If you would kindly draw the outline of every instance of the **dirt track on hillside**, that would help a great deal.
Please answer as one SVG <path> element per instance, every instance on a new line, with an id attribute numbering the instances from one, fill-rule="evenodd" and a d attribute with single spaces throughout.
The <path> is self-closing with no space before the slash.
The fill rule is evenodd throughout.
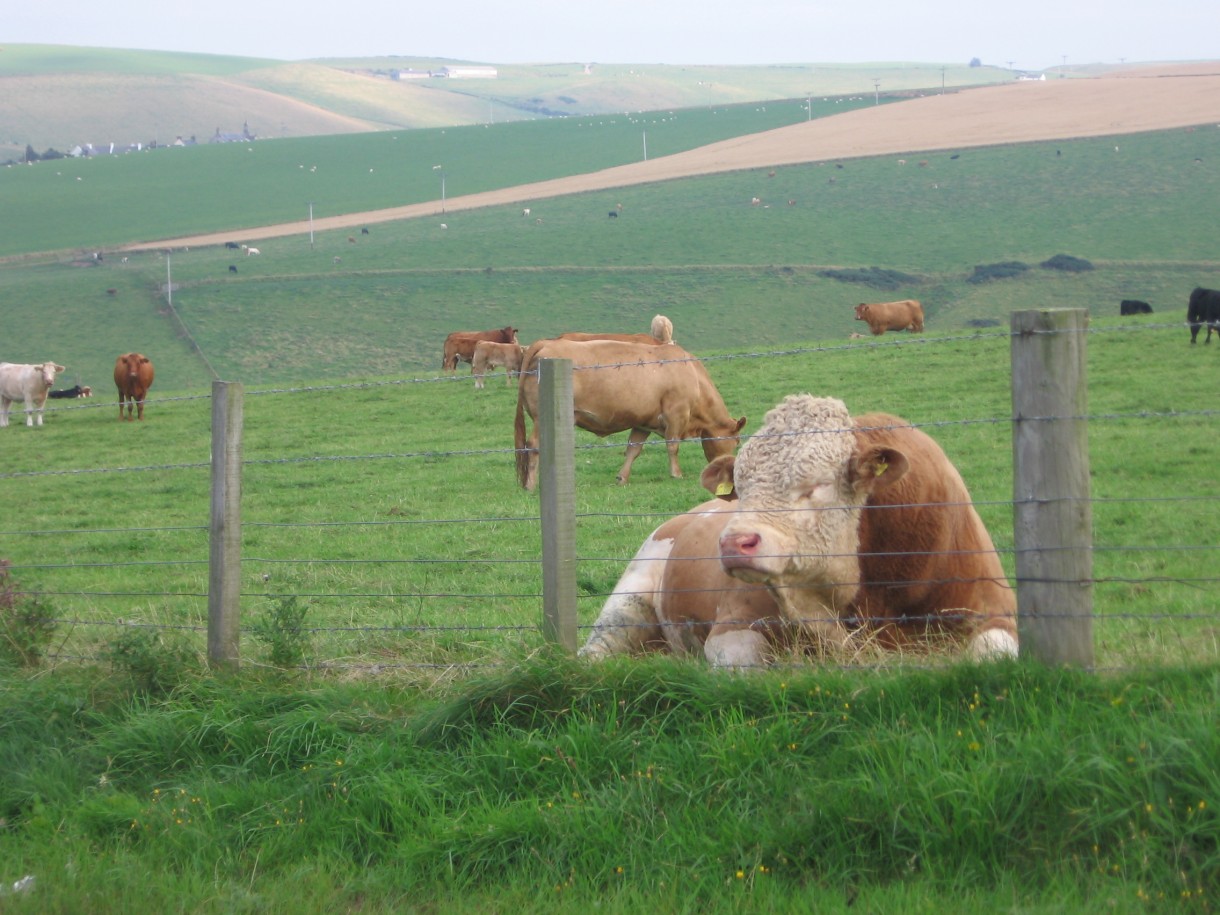
<path id="1" fill-rule="evenodd" d="M 905 102 L 863 109 L 713 144 L 682 153 L 587 174 L 446 199 L 445 213 L 515 203 L 526 204 L 546 198 L 723 172 L 890 154 L 915 157 L 921 153 L 1025 142 L 1134 133 L 1175 128 L 1216 129 L 1220 124 L 1220 62 L 1190 66 L 1130 71 L 1100 78 L 1028 81 L 918 98 Z M 403 219 L 440 215 L 440 200 L 313 221 L 313 231 L 344 229 Z M 219 244 L 237 235 L 248 241 L 309 232 L 311 223 L 303 221 L 129 246 L 125 250 Z"/>

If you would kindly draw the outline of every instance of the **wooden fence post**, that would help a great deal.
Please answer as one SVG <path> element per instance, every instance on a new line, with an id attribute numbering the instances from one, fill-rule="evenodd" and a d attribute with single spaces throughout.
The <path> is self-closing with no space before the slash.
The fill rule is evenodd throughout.
<path id="1" fill-rule="evenodd" d="M 1086 332 L 1088 312 L 1081 309 L 1015 311 L 1011 318 L 1014 480 L 1014 536 L 1020 653 L 1041 662 L 1091 668 L 1094 661 L 1092 623 L 1092 530 L 1087 432 Z"/>
<path id="2" fill-rule="evenodd" d="M 539 486 L 543 555 L 543 634 L 546 639 L 574 652 L 577 646 L 574 471 L 574 439 L 572 365 L 571 360 L 541 359 L 539 363 Z"/>
<path id="3" fill-rule="evenodd" d="M 212 386 L 210 546 L 209 552 L 208 625 L 208 661 L 211 666 L 235 669 L 240 665 L 239 644 L 240 609 L 241 468 L 243 409 L 243 389 L 241 384 L 215 381 Z"/>

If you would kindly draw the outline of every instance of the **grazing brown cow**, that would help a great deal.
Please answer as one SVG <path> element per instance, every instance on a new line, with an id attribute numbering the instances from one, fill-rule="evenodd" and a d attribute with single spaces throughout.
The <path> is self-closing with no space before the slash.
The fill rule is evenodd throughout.
<path id="1" fill-rule="evenodd" d="M 454 332 L 447 335 L 444 345 L 442 367 L 443 371 L 455 371 L 460 361 L 473 363 L 474 347 L 480 341 L 488 341 L 500 343 L 518 343 L 516 327 L 507 326 L 501 329 L 475 332 Z"/>
<path id="2" fill-rule="evenodd" d="M 852 419 L 842 401 L 794 394 L 768 413 L 762 430 L 750 438 L 737 457 L 720 458 L 703 470 L 703 485 L 722 496 L 662 524 L 641 547 L 607 600 L 581 654 L 593 658 L 652 647 L 687 653 L 701 650 L 716 667 L 745 667 L 763 664 L 779 645 L 852 646 L 868 637 L 892 649 L 951 636 L 978 659 L 1016 655 L 1015 601 L 991 539 L 956 468 L 930 436 L 887 414 L 868 414 Z"/>
<path id="3" fill-rule="evenodd" d="M 551 339 L 537 341 L 527 349 L 522 365 L 514 430 L 519 482 L 528 490 L 536 486 L 538 434 L 538 362 L 542 359 L 570 359 L 573 364 L 574 424 L 599 436 L 630 430 L 625 460 L 616 478 L 622 484 L 627 484 L 632 464 L 642 450 L 644 442 L 653 431 L 666 439 L 672 477 L 681 477 L 677 446 L 682 439 L 701 439 L 707 461 L 733 453 L 746 418 L 732 419 L 702 363 L 677 345 L 652 345 L 609 340 L 584 341 Z M 525 416 L 527 411 L 535 426 L 527 442 Z"/>
<path id="4" fill-rule="evenodd" d="M 497 366 L 505 367 L 505 380 L 506 384 L 518 376 L 525 348 L 516 342 L 507 344 L 488 341 L 479 341 L 475 347 L 472 362 L 472 372 L 474 376 L 476 389 L 482 389 L 484 385 L 484 377 L 488 370 Z"/>
<path id="5" fill-rule="evenodd" d="M 121 355 L 117 358 L 114 370 L 114 377 L 120 400 L 119 418 L 131 420 L 134 409 L 139 420 L 143 419 L 144 405 L 148 390 L 154 381 L 154 368 L 152 362 L 145 356 L 136 352 Z M 125 405 L 128 414 L 124 417 Z"/>
<path id="6" fill-rule="evenodd" d="M 901 300 L 887 303 L 861 303 L 855 307 L 855 320 L 866 321 L 873 335 L 882 335 L 886 330 L 897 331 L 907 330 L 917 333 L 924 332 L 924 314 L 921 304 L 915 300 Z"/>

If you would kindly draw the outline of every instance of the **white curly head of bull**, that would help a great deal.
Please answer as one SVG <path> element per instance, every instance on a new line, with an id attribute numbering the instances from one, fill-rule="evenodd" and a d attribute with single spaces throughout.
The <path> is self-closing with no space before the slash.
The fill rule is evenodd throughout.
<path id="1" fill-rule="evenodd" d="M 785 615 L 827 640 L 841 642 L 848 636 L 840 618 L 859 590 L 860 570 L 858 556 L 860 511 L 868 498 L 872 481 L 888 470 L 884 462 L 861 460 L 852 419 L 843 401 L 804 394 L 788 396 L 766 415 L 762 429 L 745 443 L 734 462 L 733 481 L 740 507 L 722 532 L 719 542 L 721 564 L 732 577 L 769 586 Z"/>

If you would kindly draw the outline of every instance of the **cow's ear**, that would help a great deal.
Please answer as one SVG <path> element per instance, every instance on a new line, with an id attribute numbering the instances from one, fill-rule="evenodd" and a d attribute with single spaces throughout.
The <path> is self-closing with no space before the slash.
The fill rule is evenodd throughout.
<path id="1" fill-rule="evenodd" d="M 733 477 L 736 458 L 732 455 L 723 455 L 710 462 L 702 471 L 700 479 L 701 485 L 718 498 L 727 501 L 733 501 L 737 499 Z"/>
<path id="2" fill-rule="evenodd" d="M 747 416 L 742 416 L 736 423 L 735 433 L 739 433 L 745 425 L 747 421 Z"/>
<path id="3" fill-rule="evenodd" d="M 909 461 L 902 452 L 891 448 L 879 447 L 871 447 L 853 456 L 850 468 L 851 484 L 858 491 L 866 491 L 871 492 L 884 489 L 898 482 L 906 473 L 909 468 Z"/>

